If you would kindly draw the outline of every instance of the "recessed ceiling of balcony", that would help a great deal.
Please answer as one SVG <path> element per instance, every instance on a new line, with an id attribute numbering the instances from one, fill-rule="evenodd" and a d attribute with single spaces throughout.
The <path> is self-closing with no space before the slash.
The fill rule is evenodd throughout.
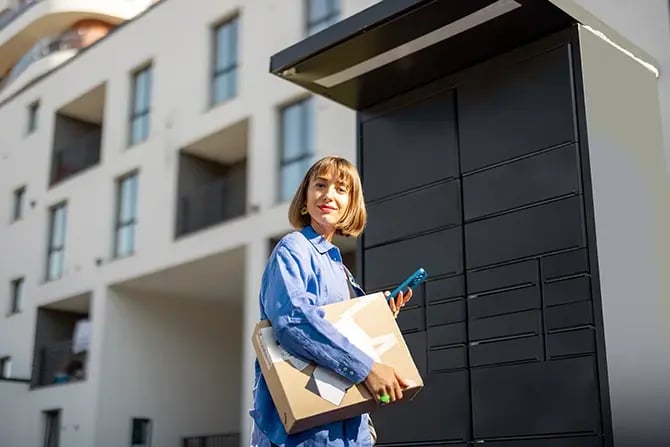
<path id="1" fill-rule="evenodd" d="M 42 306 L 40 308 L 78 313 L 90 313 L 91 309 L 91 293 L 83 293 Z"/>
<path id="2" fill-rule="evenodd" d="M 226 164 L 231 164 L 245 159 L 247 154 L 248 134 L 248 119 L 245 119 L 222 129 L 207 136 L 183 148 L 183 152 L 209 160 Z"/>
<path id="3" fill-rule="evenodd" d="M 59 109 L 58 113 L 83 121 L 90 123 L 101 125 L 103 121 L 106 92 L 105 84 L 101 84 L 85 93 Z"/>
<path id="4" fill-rule="evenodd" d="M 241 303 L 244 296 L 244 279 L 245 251 L 243 247 L 234 249 L 145 275 L 114 285 L 114 287 L 128 294 L 177 297 L 193 300 L 204 300 L 231 303 Z"/>

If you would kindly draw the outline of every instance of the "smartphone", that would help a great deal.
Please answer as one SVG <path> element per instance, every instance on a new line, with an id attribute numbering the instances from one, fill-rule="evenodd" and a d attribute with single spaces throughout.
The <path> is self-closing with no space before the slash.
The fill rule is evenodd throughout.
<path id="1" fill-rule="evenodd" d="M 404 294 L 408 289 L 412 289 L 423 282 L 427 277 L 427 272 L 422 268 L 420 268 L 410 276 L 401 284 L 395 289 L 386 297 L 387 301 L 391 300 L 396 298 L 398 294 L 402 291 Z"/>

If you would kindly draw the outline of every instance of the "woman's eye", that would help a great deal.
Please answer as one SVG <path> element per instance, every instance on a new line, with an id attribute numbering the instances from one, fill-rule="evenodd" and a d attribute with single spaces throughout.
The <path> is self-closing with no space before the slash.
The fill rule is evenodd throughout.
<path id="1" fill-rule="evenodd" d="M 338 192 L 342 194 L 344 194 L 348 192 L 347 188 L 341 187 L 337 189 Z"/>

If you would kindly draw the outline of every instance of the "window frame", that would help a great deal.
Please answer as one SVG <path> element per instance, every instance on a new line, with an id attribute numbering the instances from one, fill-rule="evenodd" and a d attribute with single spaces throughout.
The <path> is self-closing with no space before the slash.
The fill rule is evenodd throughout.
<path id="1" fill-rule="evenodd" d="M 311 11 L 314 0 L 305 0 L 304 9 L 304 26 L 306 35 L 312 35 L 337 22 L 342 14 L 342 7 L 341 0 L 326 0 L 328 5 L 326 14 L 313 21 L 311 18 Z M 320 26 L 325 24 L 325 26 Z"/>
<path id="2" fill-rule="evenodd" d="M 22 219 L 23 217 L 24 206 L 27 188 L 26 185 L 24 185 L 17 188 L 13 190 L 13 201 L 12 216 L 11 223 L 16 222 Z"/>
<path id="3" fill-rule="evenodd" d="M 153 423 L 150 418 L 142 417 L 132 417 L 130 425 L 130 434 L 129 447 L 151 447 L 152 439 Z M 135 426 L 135 422 L 146 424 L 147 428 L 146 432 L 147 436 L 146 442 L 143 444 L 134 444 L 135 439 L 133 438 Z"/>
<path id="4" fill-rule="evenodd" d="M 116 200 L 116 205 L 114 221 L 114 229 L 113 258 L 118 259 L 132 256 L 135 252 L 135 239 L 134 237 L 138 220 L 139 175 L 139 170 L 133 170 L 117 178 L 115 182 Z M 124 182 L 134 178 L 133 200 L 134 206 L 132 212 L 132 216 L 129 220 L 124 221 L 121 216 L 123 208 L 123 188 Z M 128 227 L 133 227 L 133 245 L 128 253 L 119 254 L 119 235 L 122 230 Z"/>
<path id="5" fill-rule="evenodd" d="M 62 418 L 62 409 L 53 409 L 51 410 L 46 410 L 42 412 L 43 416 L 43 434 L 42 443 L 44 447 L 59 447 L 61 431 L 60 427 Z M 50 437 L 55 436 L 55 439 Z"/>
<path id="6" fill-rule="evenodd" d="M 209 105 L 212 107 L 222 104 L 238 96 L 239 81 L 238 70 L 240 65 L 239 60 L 240 57 L 239 44 L 240 15 L 234 14 L 215 24 L 211 29 L 211 64 L 209 84 L 210 91 L 209 98 Z M 220 39 L 219 34 L 227 27 L 232 27 L 235 34 L 235 46 L 227 48 L 234 51 L 234 60 L 224 67 L 219 67 L 219 59 L 218 61 Z M 222 99 L 217 99 L 215 95 L 217 82 L 220 78 L 229 76 L 233 77 L 234 88 L 230 95 Z"/>
<path id="7" fill-rule="evenodd" d="M 47 282 L 58 280 L 64 276 L 64 256 L 67 237 L 67 202 L 63 201 L 49 208 L 49 229 L 47 249 L 47 261 L 45 278 Z M 54 246 L 55 228 L 55 220 L 57 211 L 61 209 L 63 210 L 63 239 L 62 244 L 58 246 Z M 51 272 L 51 262 L 52 256 L 56 253 L 60 253 L 62 257 L 60 265 L 60 273 L 56 276 L 52 276 L 53 272 Z"/>
<path id="8" fill-rule="evenodd" d="M 7 355 L 0 357 L 0 378 L 7 379 L 12 378 L 12 357 Z"/>
<path id="9" fill-rule="evenodd" d="M 10 281 L 10 306 L 8 310 L 8 315 L 14 315 L 22 312 L 23 297 L 25 282 L 25 277 L 21 276 L 23 277 L 18 277 Z"/>
<path id="10" fill-rule="evenodd" d="M 151 132 L 151 115 L 153 92 L 153 64 L 149 62 L 131 72 L 131 83 L 129 107 L 128 134 L 128 146 L 131 147 L 143 143 L 149 139 Z M 148 88 L 146 108 L 139 110 L 137 108 L 140 76 L 145 73 L 148 78 Z M 146 120 L 146 128 L 141 137 L 136 137 L 133 130 L 135 122 L 139 120 Z"/>
<path id="11" fill-rule="evenodd" d="M 283 185 L 284 177 L 284 173 L 287 167 L 314 158 L 316 154 L 315 127 L 314 96 L 307 96 L 282 105 L 279 110 L 279 136 L 278 197 L 279 202 L 285 202 L 291 200 L 290 196 L 284 197 Z M 286 126 L 285 122 L 286 118 L 286 112 L 293 107 L 301 107 L 300 112 L 300 121 L 301 127 L 300 131 L 301 147 L 300 154 L 293 157 L 285 157 L 286 149 L 285 144 Z M 313 141 L 309 141 L 310 132 L 308 128 L 311 124 L 312 128 L 311 135 Z"/>
<path id="12" fill-rule="evenodd" d="M 37 130 L 39 123 L 39 117 L 40 101 L 36 100 L 31 103 L 27 106 L 28 112 L 26 127 L 26 135 L 29 135 L 33 133 Z"/>

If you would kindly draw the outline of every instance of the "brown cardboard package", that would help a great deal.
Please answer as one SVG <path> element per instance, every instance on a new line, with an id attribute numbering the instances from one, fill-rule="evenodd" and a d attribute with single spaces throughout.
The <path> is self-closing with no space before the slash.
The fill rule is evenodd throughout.
<path id="1" fill-rule="evenodd" d="M 354 385 L 331 370 L 308 363 L 291 355 L 276 343 L 269 321 L 261 321 L 256 326 L 252 339 L 262 372 L 287 433 L 292 434 L 321 425 L 359 415 L 373 410 L 378 404 L 363 384 Z M 325 318 L 329 321 L 354 344 L 376 360 L 392 366 L 411 386 L 403 391 L 403 400 L 413 399 L 423 386 L 423 382 L 382 292 L 362 297 L 324 306 Z M 392 405 L 403 405 L 401 400 Z"/>

